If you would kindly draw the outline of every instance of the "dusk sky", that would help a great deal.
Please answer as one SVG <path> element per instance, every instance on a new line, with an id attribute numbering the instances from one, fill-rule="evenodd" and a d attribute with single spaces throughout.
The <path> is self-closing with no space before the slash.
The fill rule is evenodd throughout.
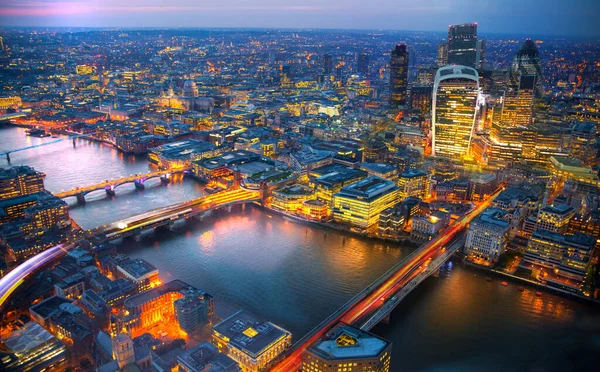
<path id="1" fill-rule="evenodd" d="M 0 5 L 0 26 L 154 27 L 244 27 L 341 28 L 444 31 L 449 24 L 477 21 L 481 33 L 492 32 L 529 35 L 600 36 L 600 26 L 597 20 L 600 13 L 600 0 L 369 0 L 230 0 L 224 1 L 180 0 L 1 0 Z"/>

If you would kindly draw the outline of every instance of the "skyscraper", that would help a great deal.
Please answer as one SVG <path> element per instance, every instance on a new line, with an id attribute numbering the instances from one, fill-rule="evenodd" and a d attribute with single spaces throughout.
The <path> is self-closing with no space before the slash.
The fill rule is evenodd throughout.
<path id="1" fill-rule="evenodd" d="M 326 74 L 331 74 L 333 70 L 333 59 L 331 55 L 329 54 L 324 54 L 323 57 L 323 73 Z"/>
<path id="2" fill-rule="evenodd" d="M 448 35 L 448 64 L 453 64 L 476 68 L 478 63 L 477 56 L 477 23 L 467 23 L 469 24 L 453 25 L 449 26 Z"/>
<path id="3" fill-rule="evenodd" d="M 437 64 L 438 67 L 442 67 L 448 64 L 448 43 L 441 43 L 438 45 Z"/>
<path id="4" fill-rule="evenodd" d="M 476 118 L 477 103 L 479 86 L 478 81 L 478 74 L 475 69 L 464 66 L 447 66 L 439 69 L 436 75 L 433 91 L 432 106 L 432 155 L 458 159 L 462 159 L 469 153 L 473 130 Z"/>
<path id="5" fill-rule="evenodd" d="M 360 53 L 358 57 L 357 68 L 357 72 L 362 73 L 360 74 L 368 75 L 369 69 L 369 55 L 366 53 Z"/>
<path id="6" fill-rule="evenodd" d="M 513 63 L 512 70 L 513 74 L 537 75 L 539 80 L 542 76 L 540 64 L 540 59 L 538 50 L 536 45 L 534 41 L 530 39 L 526 39 L 517 54 Z"/>
<path id="7" fill-rule="evenodd" d="M 405 105 L 406 103 L 408 80 L 408 75 L 409 55 L 406 44 L 397 44 L 395 48 L 391 53 L 390 66 L 390 82 L 391 104 L 394 106 Z"/>

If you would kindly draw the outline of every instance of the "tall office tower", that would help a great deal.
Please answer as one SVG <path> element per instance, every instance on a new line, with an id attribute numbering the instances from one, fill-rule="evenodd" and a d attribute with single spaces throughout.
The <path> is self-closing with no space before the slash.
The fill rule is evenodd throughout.
<path id="1" fill-rule="evenodd" d="M 512 66 L 512 72 L 513 76 L 518 75 L 537 75 L 538 81 L 542 78 L 542 74 L 540 64 L 540 59 L 536 44 L 533 40 L 527 38 L 521 47 L 516 56 Z"/>
<path id="2" fill-rule="evenodd" d="M 366 53 L 361 53 L 358 57 L 357 68 L 357 72 L 366 75 L 368 75 L 369 69 L 369 55 Z"/>
<path id="3" fill-rule="evenodd" d="M 483 67 L 485 60 L 485 40 L 481 39 L 477 40 L 476 63 L 476 67 L 478 70 L 483 68 Z"/>
<path id="4" fill-rule="evenodd" d="M 453 25 L 449 26 L 448 35 L 448 58 L 447 63 L 465 66 L 473 68 L 477 67 L 477 23 L 467 23 L 469 24 Z"/>
<path id="5" fill-rule="evenodd" d="M 531 122 L 533 114 L 533 107 L 536 82 L 536 75 L 519 75 L 515 84 L 510 85 L 505 92 L 503 100 L 501 118 L 498 125 L 507 128 L 511 128 L 517 126 L 528 126 Z"/>
<path id="6" fill-rule="evenodd" d="M 448 64 L 448 43 L 441 43 L 438 45 L 437 64 L 438 67 L 442 67 Z"/>
<path id="7" fill-rule="evenodd" d="M 390 66 L 390 82 L 391 104 L 394 106 L 405 105 L 406 103 L 408 80 L 409 52 L 408 53 L 406 44 L 397 44 L 395 48 L 391 53 Z"/>
<path id="8" fill-rule="evenodd" d="M 473 130 L 475 124 L 479 89 L 478 74 L 475 69 L 464 66 L 447 66 L 439 69 L 434 82 L 432 104 L 432 155 L 457 159 L 462 159 L 469 154 Z"/>
<path id="9" fill-rule="evenodd" d="M 333 70 L 333 59 L 331 55 L 329 54 L 324 54 L 323 57 L 323 73 L 326 74 L 331 74 Z"/>

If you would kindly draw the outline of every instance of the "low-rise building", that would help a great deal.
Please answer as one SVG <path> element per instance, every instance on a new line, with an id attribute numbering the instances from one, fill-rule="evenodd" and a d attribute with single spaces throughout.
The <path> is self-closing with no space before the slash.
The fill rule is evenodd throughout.
<path id="1" fill-rule="evenodd" d="M 179 355 L 177 359 L 179 371 L 184 372 L 240 372 L 242 371 L 237 362 L 228 356 L 219 352 L 217 348 L 208 342 L 203 342 Z"/>
<path id="2" fill-rule="evenodd" d="M 302 371 L 309 372 L 337 372 L 341 371 L 356 372 L 364 371 L 385 372 L 390 371 L 391 343 L 370 333 L 346 324 L 340 324 L 309 347 L 302 359 Z"/>
<path id="3" fill-rule="evenodd" d="M 160 284 L 159 277 L 159 273 L 155 266 L 142 259 L 128 259 L 121 262 L 117 265 L 117 275 L 122 278 L 128 279 L 134 283 L 136 287 L 136 291 L 140 293 L 156 286 Z"/>
<path id="4" fill-rule="evenodd" d="M 447 212 L 439 211 L 434 211 L 431 215 L 423 216 L 414 216 L 411 223 L 411 231 L 410 233 L 411 239 L 418 241 L 426 241 L 430 240 L 435 236 L 449 224 L 449 215 Z"/>
<path id="5" fill-rule="evenodd" d="M 237 362 L 244 372 L 267 371 L 281 353 L 291 346 L 292 333 L 270 322 L 261 321 L 248 313 L 239 311 L 214 326 L 212 336 L 212 343 L 217 347 L 219 351 L 224 353 Z"/>
<path id="6" fill-rule="evenodd" d="M 346 223 L 353 226 L 365 229 L 378 223 L 380 213 L 384 210 L 396 204 L 398 200 L 398 188 L 394 182 L 375 176 L 371 176 L 342 188 L 339 192 L 334 195 L 333 205 L 333 214 L 334 218 L 337 222 Z"/>
<path id="7" fill-rule="evenodd" d="M 507 219 L 508 212 L 499 209 L 491 208 L 487 208 L 472 222 L 469 227 L 465 244 L 465 252 L 469 258 L 476 260 L 483 260 L 489 262 L 495 262 L 506 249 L 509 231 L 511 227 L 510 223 Z"/>

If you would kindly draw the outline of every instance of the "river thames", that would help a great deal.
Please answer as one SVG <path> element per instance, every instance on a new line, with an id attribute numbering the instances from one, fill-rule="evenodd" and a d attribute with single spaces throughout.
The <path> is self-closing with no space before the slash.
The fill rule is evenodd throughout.
<path id="1" fill-rule="evenodd" d="M 297 340 L 410 252 L 413 248 L 357 237 L 344 233 L 296 223 L 252 205 L 215 213 L 204 221 L 194 222 L 178 233 L 164 232 L 141 242 L 127 241 L 118 249 L 129 256 L 143 258 L 158 267 L 163 281 L 179 278 L 215 296 L 218 308 L 240 308 L 250 311 L 291 331 Z M 486 281 L 485 274 L 464 268 L 455 262 L 448 262 L 438 276 L 427 279 L 404 300 L 392 315 L 390 324 L 374 327 L 375 333 L 393 342 L 392 371 L 548 371 L 587 370 L 600 360 L 600 321 L 598 307 L 544 293 L 540 298 L 530 288 L 520 293 L 514 285 L 502 286 L 499 280 Z M 124 156 L 111 147 L 81 139 L 75 147 L 67 141 L 12 154 L 10 163 L 0 158 L 0 167 L 25 164 L 46 173 L 45 187 L 53 192 L 151 170 L 145 157 Z M 137 192 L 132 184 L 117 188 L 116 197 L 108 197 L 102 190 L 91 194 L 86 205 L 78 205 L 73 198 L 68 200 L 71 216 L 85 228 L 90 228 L 147 210 L 202 196 L 202 186 L 188 178 L 162 186 L 158 181 Z M 0 127 L 0 149 L 7 150 L 53 140 L 27 137 L 22 128 Z"/>

